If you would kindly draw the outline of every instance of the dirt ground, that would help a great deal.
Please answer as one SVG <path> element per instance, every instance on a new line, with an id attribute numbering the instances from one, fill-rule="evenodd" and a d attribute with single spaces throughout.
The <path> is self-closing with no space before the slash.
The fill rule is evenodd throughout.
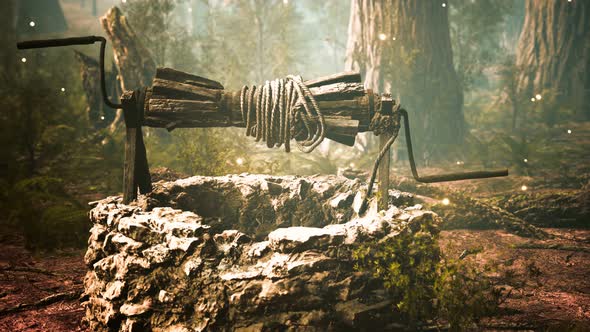
<path id="1" fill-rule="evenodd" d="M 483 266 L 492 266 L 490 276 L 496 285 L 504 285 L 507 296 L 496 316 L 484 319 L 481 328 L 488 331 L 501 330 L 515 330 L 590 331 L 590 230 L 548 229 L 556 238 L 544 241 L 527 239 L 497 230 L 476 231 L 472 230 L 442 231 L 441 241 L 446 253 L 452 257 L 459 257 L 463 251 L 478 251 L 464 258 Z M 32 254 L 19 245 L 23 241 L 17 237 L 4 237 L 0 244 L 0 312 L 22 303 L 33 303 L 52 294 L 82 290 L 84 277 L 83 251 L 69 251 L 50 254 Z M 0 331 L 86 331 L 82 322 L 84 310 L 78 299 L 59 301 L 48 305 L 10 313 L 0 313 Z M 523 246 L 536 247 L 531 249 Z"/>

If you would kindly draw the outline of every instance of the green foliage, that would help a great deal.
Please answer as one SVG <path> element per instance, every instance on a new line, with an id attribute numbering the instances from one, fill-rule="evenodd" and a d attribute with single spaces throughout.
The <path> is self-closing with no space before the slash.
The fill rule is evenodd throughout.
<path id="1" fill-rule="evenodd" d="M 356 266 L 357 270 L 370 272 L 373 277 L 382 280 L 385 287 L 390 290 L 400 312 L 406 315 L 409 322 L 425 321 L 434 315 L 433 299 L 435 296 L 434 289 L 440 252 L 437 241 L 437 237 L 430 231 L 431 225 L 424 223 L 418 231 L 414 233 L 395 236 L 382 243 L 373 242 L 363 245 L 354 251 L 353 256 L 357 261 Z"/>
<path id="2" fill-rule="evenodd" d="M 407 234 L 401 234 L 382 242 L 371 242 L 361 246 L 353 252 L 357 270 L 367 272 L 380 280 L 389 291 L 398 309 L 412 329 L 433 320 L 450 324 L 451 330 L 462 330 L 466 328 L 472 328 L 479 318 L 492 312 L 496 306 L 497 294 L 489 292 L 490 284 L 476 269 L 459 260 L 441 259 L 437 232 L 431 223 L 424 222 L 417 231 Z"/>
<path id="3" fill-rule="evenodd" d="M 500 295 L 483 273 L 464 261 L 449 259 L 448 258 L 441 261 L 437 269 L 437 277 L 434 284 L 434 292 L 436 296 L 437 317 L 447 322 L 450 326 L 450 330 L 455 331 L 459 331 L 475 327 L 480 318 L 493 314 L 497 309 L 498 300 Z"/>

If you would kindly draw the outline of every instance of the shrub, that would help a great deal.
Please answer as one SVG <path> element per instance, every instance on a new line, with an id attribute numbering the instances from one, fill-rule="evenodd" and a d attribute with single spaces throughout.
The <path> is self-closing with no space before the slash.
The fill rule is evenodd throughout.
<path id="1" fill-rule="evenodd" d="M 492 313 L 497 305 L 497 296 L 486 279 L 474 268 L 459 260 L 441 259 L 437 231 L 433 232 L 431 223 L 423 223 L 418 231 L 408 234 L 397 236 L 380 243 L 376 242 L 367 243 L 354 251 L 353 256 L 357 261 L 355 267 L 358 271 L 368 272 L 374 277 L 382 281 L 385 287 L 390 293 L 399 312 L 411 328 L 415 329 L 432 321 L 442 324 L 446 323 L 450 325 L 451 330 L 460 330 L 473 327 L 480 317 Z"/>

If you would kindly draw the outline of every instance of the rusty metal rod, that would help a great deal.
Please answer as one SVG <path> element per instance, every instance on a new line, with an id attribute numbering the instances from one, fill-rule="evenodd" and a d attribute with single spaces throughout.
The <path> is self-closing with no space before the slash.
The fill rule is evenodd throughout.
<path id="1" fill-rule="evenodd" d="M 497 177 L 508 176 L 508 169 L 488 171 L 481 171 L 461 172 L 424 176 L 419 176 L 417 170 L 412 147 L 408 113 L 405 109 L 400 109 L 400 113 L 403 119 L 408 154 L 412 175 L 417 182 L 430 183 L 462 180 L 471 179 L 476 179 Z"/>
<path id="2" fill-rule="evenodd" d="M 22 50 L 23 49 L 48 48 L 53 47 L 58 47 L 78 45 L 88 45 L 97 42 L 101 43 L 99 59 L 100 63 L 100 71 L 101 91 L 105 104 L 114 109 L 118 109 L 122 107 L 122 105 L 111 102 L 108 97 L 106 91 L 105 64 L 105 58 L 106 38 L 99 36 L 87 36 L 83 37 L 77 37 L 56 39 L 36 40 L 17 42 L 17 48 Z"/>

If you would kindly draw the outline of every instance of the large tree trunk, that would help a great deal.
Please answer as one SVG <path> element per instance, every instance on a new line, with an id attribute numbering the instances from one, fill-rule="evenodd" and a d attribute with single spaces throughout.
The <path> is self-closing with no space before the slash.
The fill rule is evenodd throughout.
<path id="1" fill-rule="evenodd" d="M 462 143 L 464 132 L 464 121 L 462 109 L 463 95 L 453 64 L 448 18 L 448 5 L 443 6 L 437 1 L 394 0 L 352 0 L 345 70 L 360 70 L 364 74 L 366 87 L 383 92 L 391 92 L 411 114 L 412 124 L 416 149 L 421 160 L 426 161 L 435 156 L 441 156 L 449 146 Z"/>
<path id="2" fill-rule="evenodd" d="M 545 91 L 549 91 L 556 96 L 554 107 L 558 105 L 567 105 L 573 108 L 578 115 L 590 119 L 590 42 L 590 1 L 576 0 L 571 2 L 559 0 L 527 0 L 524 27 L 519 42 L 517 52 L 517 66 L 522 69 L 518 82 L 518 90 L 523 100 L 527 100 L 536 94 Z"/>

